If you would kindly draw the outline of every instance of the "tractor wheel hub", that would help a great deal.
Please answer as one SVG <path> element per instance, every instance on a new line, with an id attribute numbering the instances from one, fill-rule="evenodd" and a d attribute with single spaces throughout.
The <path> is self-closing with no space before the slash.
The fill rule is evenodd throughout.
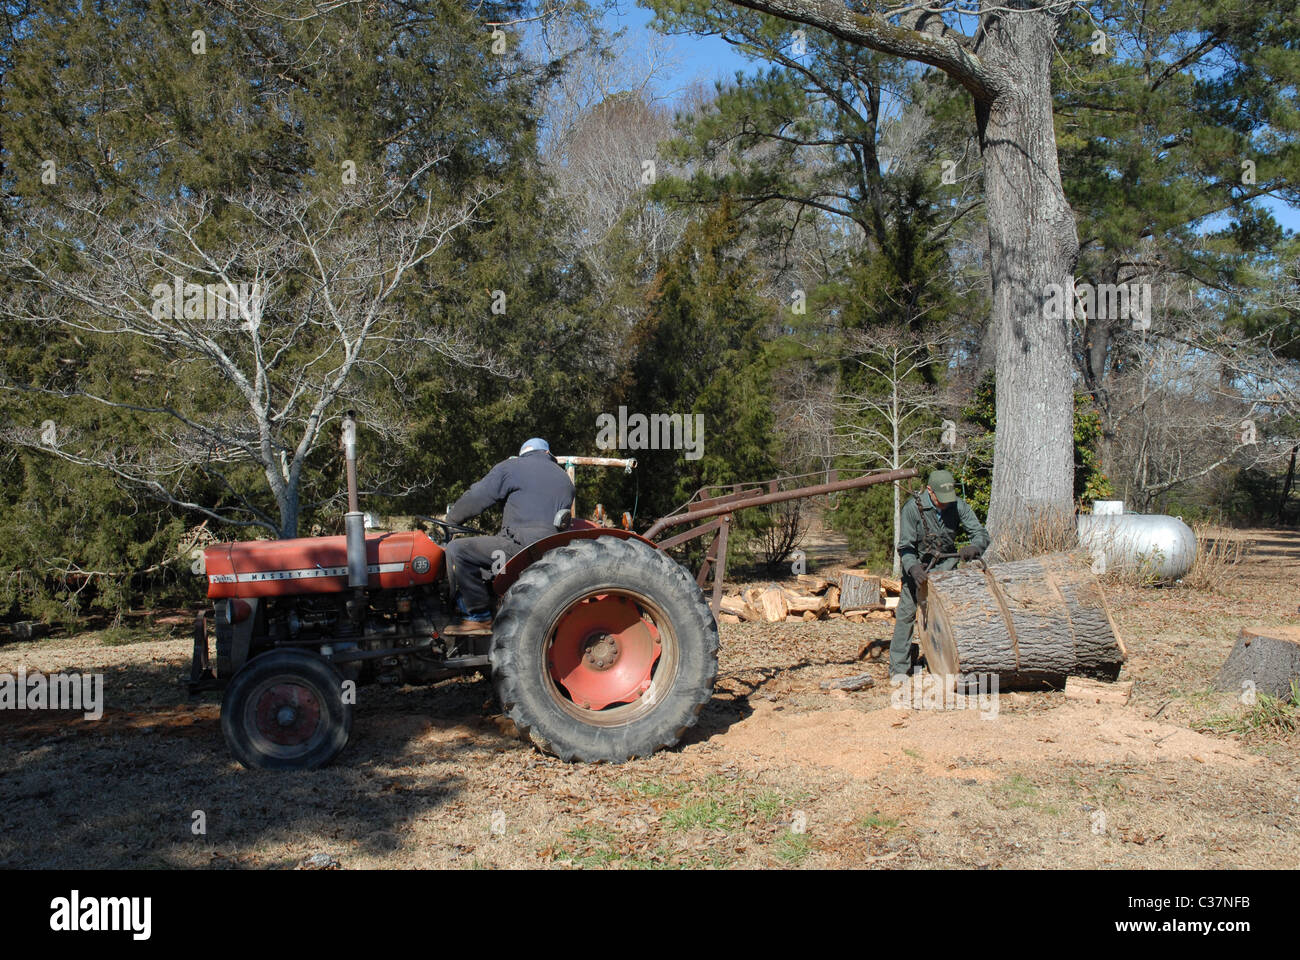
<path id="1" fill-rule="evenodd" d="M 601 633 L 594 635 L 586 641 L 586 649 L 584 655 L 584 660 L 589 668 L 600 671 L 606 670 L 612 667 L 617 659 L 620 652 L 616 638 L 606 633 Z"/>
<path id="2" fill-rule="evenodd" d="M 661 645 L 656 628 L 643 618 L 636 604 L 626 596 L 597 594 L 575 604 L 561 617 L 555 628 L 548 652 L 546 666 L 553 681 L 572 704 L 583 710 L 598 711 L 614 704 L 634 703 L 651 687 L 654 668 L 661 654 Z"/>

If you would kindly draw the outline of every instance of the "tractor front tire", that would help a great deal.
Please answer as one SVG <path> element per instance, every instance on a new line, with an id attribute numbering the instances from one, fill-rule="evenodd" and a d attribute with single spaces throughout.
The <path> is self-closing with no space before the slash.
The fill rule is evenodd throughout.
<path id="1" fill-rule="evenodd" d="M 276 649 L 253 658 L 233 676 L 224 693 L 221 715 L 222 732 L 233 755 L 245 768 L 277 770 L 314 769 L 328 764 L 347 744 L 352 726 L 352 708 L 343 695 L 344 678 L 332 664 L 312 653 L 295 649 Z"/>
<path id="2" fill-rule="evenodd" d="M 540 749 L 567 761 L 621 762 L 676 745 L 711 697 L 717 672 L 718 632 L 712 613 L 695 581 L 666 554 L 639 540 L 604 536 L 576 541 L 547 553 L 524 571 L 502 599 L 494 625 L 491 658 L 494 684 L 503 708 L 523 736 Z"/>

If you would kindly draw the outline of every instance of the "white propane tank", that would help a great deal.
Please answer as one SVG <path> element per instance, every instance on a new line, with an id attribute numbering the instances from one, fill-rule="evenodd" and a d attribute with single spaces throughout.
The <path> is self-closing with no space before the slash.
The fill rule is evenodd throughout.
<path id="1" fill-rule="evenodd" d="M 1077 516 L 1077 528 L 1080 546 L 1100 560 L 1099 569 L 1135 569 L 1159 579 L 1176 579 L 1187 573 L 1195 559 L 1197 547 L 1195 535 L 1189 526 L 1179 518 L 1165 515 L 1119 514 L 1097 514 Z"/>

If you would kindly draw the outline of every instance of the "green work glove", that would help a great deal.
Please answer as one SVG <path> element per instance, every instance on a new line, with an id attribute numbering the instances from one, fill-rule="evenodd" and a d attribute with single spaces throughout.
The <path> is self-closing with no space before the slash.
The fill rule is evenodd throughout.
<path id="1" fill-rule="evenodd" d="M 928 579 L 928 574 L 923 565 L 918 562 L 910 566 L 907 571 L 908 574 L 918 586 L 923 583 Z"/>
<path id="2" fill-rule="evenodd" d="M 962 561 L 969 561 L 977 559 L 982 555 L 982 549 L 973 545 L 967 545 L 960 548 L 959 553 L 959 559 Z"/>

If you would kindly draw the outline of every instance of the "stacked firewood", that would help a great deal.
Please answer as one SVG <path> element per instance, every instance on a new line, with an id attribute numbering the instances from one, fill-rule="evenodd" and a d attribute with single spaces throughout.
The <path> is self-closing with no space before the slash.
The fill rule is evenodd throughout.
<path id="1" fill-rule="evenodd" d="M 763 622 L 767 623 L 843 619 L 857 624 L 877 620 L 893 621 L 901 585 L 899 580 L 873 576 L 862 571 L 844 570 L 837 577 L 800 574 L 792 585 L 782 586 L 775 583 L 733 591 L 721 599 L 720 623 Z"/>

